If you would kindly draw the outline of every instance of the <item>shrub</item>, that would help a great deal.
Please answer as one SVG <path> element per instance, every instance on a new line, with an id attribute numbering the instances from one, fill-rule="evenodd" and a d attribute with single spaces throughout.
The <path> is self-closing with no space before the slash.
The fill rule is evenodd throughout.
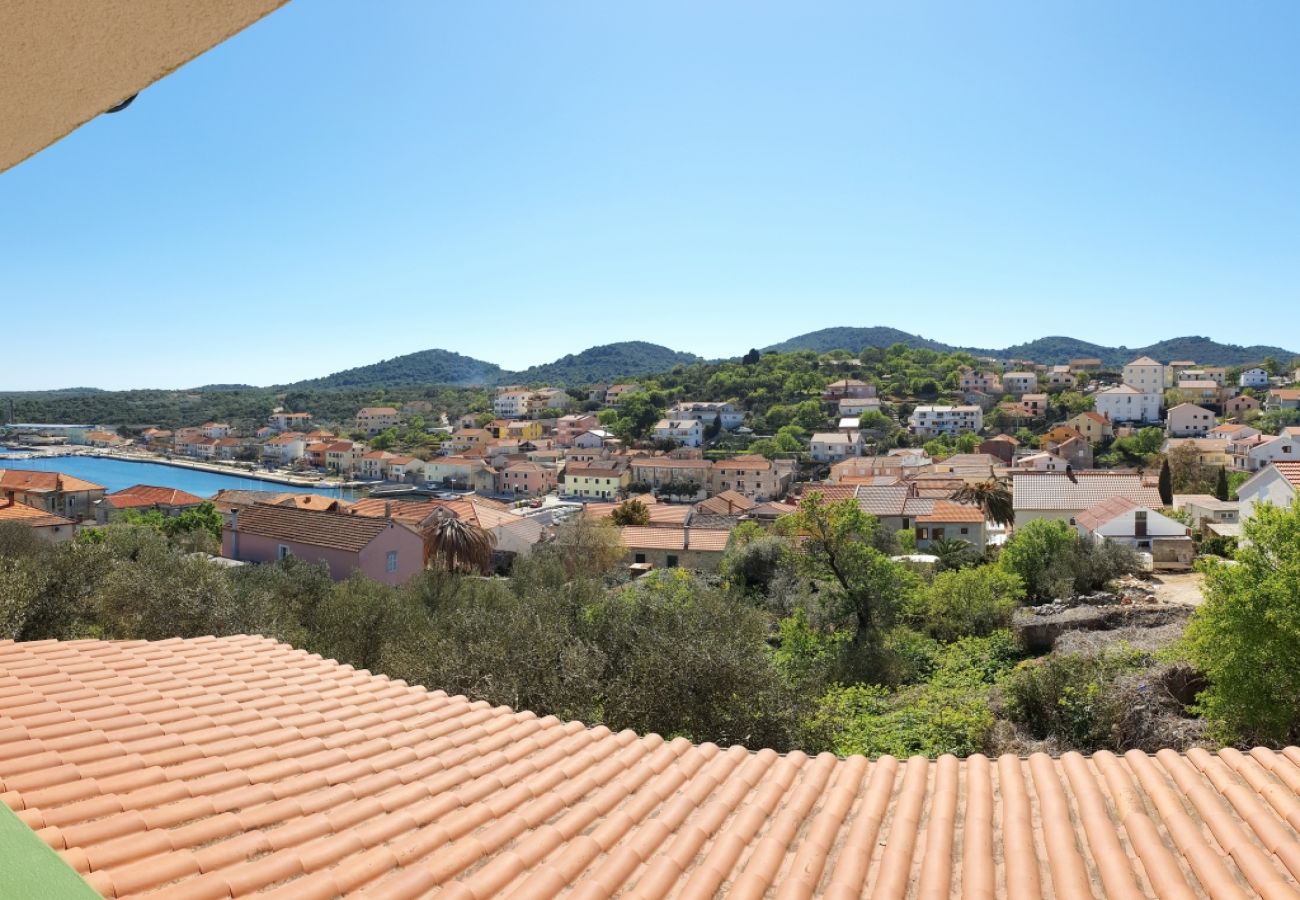
<path id="1" fill-rule="evenodd" d="M 998 564 L 1003 570 L 1016 574 L 1021 580 L 1030 599 L 1042 601 L 1097 590 L 1113 579 L 1137 571 L 1139 567 L 1139 556 L 1132 548 L 1109 541 L 1098 542 L 1080 538 L 1075 530 L 1061 521 L 1035 520 L 1017 530 L 1001 551 Z"/>
<path id="2" fill-rule="evenodd" d="M 1023 601 L 1025 592 L 1019 577 L 1012 572 L 992 565 L 938 573 L 931 583 L 916 593 L 908 616 L 914 625 L 940 641 L 948 642 L 967 635 L 983 636 L 1009 626 L 1014 609 Z"/>

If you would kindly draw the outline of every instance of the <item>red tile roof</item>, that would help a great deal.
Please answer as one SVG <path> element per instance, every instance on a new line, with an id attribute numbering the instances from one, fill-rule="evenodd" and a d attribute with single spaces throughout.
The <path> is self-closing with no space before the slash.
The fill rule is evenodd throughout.
<path id="1" fill-rule="evenodd" d="M 103 486 L 56 471 L 48 471 L 13 469 L 0 469 L 0 490 L 8 490 L 32 492 L 57 492 L 104 491 Z"/>
<path id="2" fill-rule="evenodd" d="M 654 549 L 683 551 L 720 552 L 725 551 L 730 535 L 729 529 L 681 528 L 628 526 L 620 529 L 623 544 L 630 549 Z"/>
<path id="3" fill-rule="evenodd" d="M 1273 465 L 1287 482 L 1295 487 L 1300 488 L 1300 461 L 1283 461 L 1281 462 L 1274 462 Z"/>
<path id="4" fill-rule="evenodd" d="M 41 509 L 16 501 L 10 501 L 0 498 L 0 522 L 16 521 L 28 526 L 37 528 L 67 525 L 71 526 L 77 524 L 69 519 L 49 513 Z"/>
<path id="5" fill-rule="evenodd" d="M 585 727 L 390 681 L 260 637 L 155 641 L 0 643 L 0 798 L 106 897 L 204 898 L 253 895 L 273 900 L 347 896 L 476 898 L 743 897 L 1193 897 L 1295 896 L 1300 872 L 1300 748 L 1109 754 L 896 761 L 745 750 Z"/>
<path id="6" fill-rule="evenodd" d="M 239 510 L 235 525 L 237 531 L 280 540 L 356 553 L 364 549 L 389 527 L 393 527 L 394 520 L 349 515 L 341 513 L 259 503 Z M 404 523 L 395 527 L 406 528 Z"/>
<path id="7" fill-rule="evenodd" d="M 179 489 L 138 484 L 104 496 L 105 501 L 115 508 L 129 508 L 149 506 L 196 506 L 204 502 L 202 498 Z"/>

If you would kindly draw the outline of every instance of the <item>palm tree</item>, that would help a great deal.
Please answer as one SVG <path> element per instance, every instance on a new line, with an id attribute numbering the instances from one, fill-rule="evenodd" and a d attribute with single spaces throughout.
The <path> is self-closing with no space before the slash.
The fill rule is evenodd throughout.
<path id="1" fill-rule="evenodd" d="M 951 501 L 976 505 L 983 511 L 986 520 L 1002 525 L 1014 525 L 1014 510 L 1011 492 L 1004 482 L 991 478 L 974 484 L 968 484 L 959 489 L 950 496 Z"/>
<path id="2" fill-rule="evenodd" d="M 481 527 L 463 520 L 449 513 L 438 515 L 424 531 L 425 557 L 430 566 L 436 565 L 448 571 L 471 573 L 488 571 L 492 564 L 496 537 Z"/>
<path id="3" fill-rule="evenodd" d="M 956 570 L 975 563 L 979 555 L 974 545 L 969 542 L 958 539 L 944 538 L 930 543 L 925 551 L 939 559 L 938 565 L 941 570 Z"/>

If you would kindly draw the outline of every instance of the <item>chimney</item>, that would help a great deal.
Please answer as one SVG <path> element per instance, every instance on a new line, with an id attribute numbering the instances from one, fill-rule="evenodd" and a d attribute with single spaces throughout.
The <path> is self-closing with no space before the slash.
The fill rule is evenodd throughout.
<path id="1" fill-rule="evenodd" d="M 385 518 L 391 518 L 392 514 L 392 501 L 385 501 L 384 506 L 384 514 Z"/>
<path id="2" fill-rule="evenodd" d="M 238 515 L 239 511 L 237 506 L 232 506 L 230 513 L 231 547 L 231 558 L 239 560 L 239 544 Z"/>

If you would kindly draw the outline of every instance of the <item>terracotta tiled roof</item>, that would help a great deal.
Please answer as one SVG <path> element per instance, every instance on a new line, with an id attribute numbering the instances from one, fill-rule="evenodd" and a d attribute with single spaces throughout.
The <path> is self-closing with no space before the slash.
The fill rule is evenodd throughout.
<path id="1" fill-rule="evenodd" d="M 861 485 L 857 487 L 856 494 L 860 508 L 866 513 L 877 516 L 901 516 L 909 491 L 908 485 L 898 485 Z"/>
<path id="2" fill-rule="evenodd" d="M 1142 505 L 1156 510 L 1162 506 L 1158 490 L 1143 483 L 1141 476 L 1134 474 L 1117 474 L 1105 472 L 1080 472 L 1070 475 L 1055 472 L 1027 473 L 1016 472 L 1013 476 L 1013 505 L 1015 510 L 1083 510 L 1113 496 L 1122 495 L 1130 497 Z"/>
<path id="3" fill-rule="evenodd" d="M 651 549 L 712 552 L 723 552 L 726 548 L 730 534 L 730 529 L 696 528 L 673 528 L 628 526 L 620 529 L 623 545 L 633 549 Z"/>
<path id="4" fill-rule="evenodd" d="M 585 727 L 389 681 L 256 636 L 147 642 L 0 642 L 0 797 L 92 885 L 108 897 L 204 898 L 254 895 L 274 900 L 347 896 L 468 898 L 759 897 L 1196 897 L 1294 896 L 1300 871 L 1300 844 L 1294 830 L 1300 799 L 1300 749 L 1081 754 L 895 760 L 745 750 Z"/>
<path id="5" fill-rule="evenodd" d="M 31 527 L 71 526 L 76 524 L 72 520 L 48 513 L 41 509 L 16 501 L 9 502 L 0 497 L 0 522 L 16 521 Z"/>
<path id="6" fill-rule="evenodd" d="M 1274 462 L 1273 465 L 1287 482 L 1295 487 L 1300 488 L 1300 461 L 1284 461 L 1282 462 Z"/>
<path id="7" fill-rule="evenodd" d="M 334 512 L 348 509 L 351 505 L 346 501 L 324 495 L 309 493 L 285 493 L 278 496 L 274 502 L 277 506 Z"/>
<path id="8" fill-rule="evenodd" d="M 69 492 L 105 490 L 103 486 L 59 472 L 15 469 L 0 469 L 0 490 L 10 490 L 32 492 L 49 492 L 60 491 Z"/>
<path id="9" fill-rule="evenodd" d="M 674 526 L 680 527 L 685 525 L 693 512 L 693 507 L 687 504 L 658 503 L 642 499 L 650 516 L 650 524 L 657 527 Z M 599 519 L 609 518 L 622 503 L 588 503 L 584 508 L 584 514 Z"/>
<path id="10" fill-rule="evenodd" d="M 386 529 L 393 526 L 391 520 L 290 507 L 257 504 L 238 511 L 237 531 L 285 541 L 352 552 L 360 552 Z"/>
<path id="11" fill-rule="evenodd" d="M 203 502 L 202 498 L 179 489 L 138 484 L 104 496 L 105 502 L 116 508 L 126 508 L 148 506 L 197 506 Z"/>
<path id="12" fill-rule="evenodd" d="M 1077 515 L 1075 520 L 1079 526 L 1089 531 L 1094 531 L 1099 527 L 1128 512 L 1139 508 L 1139 504 L 1126 496 L 1118 495 L 1095 504 Z"/>
<path id="13" fill-rule="evenodd" d="M 985 518 L 981 509 L 974 505 L 958 503 L 946 500 L 936 500 L 931 512 L 922 514 L 917 520 L 924 523 L 972 523 L 979 524 L 983 523 Z"/>

